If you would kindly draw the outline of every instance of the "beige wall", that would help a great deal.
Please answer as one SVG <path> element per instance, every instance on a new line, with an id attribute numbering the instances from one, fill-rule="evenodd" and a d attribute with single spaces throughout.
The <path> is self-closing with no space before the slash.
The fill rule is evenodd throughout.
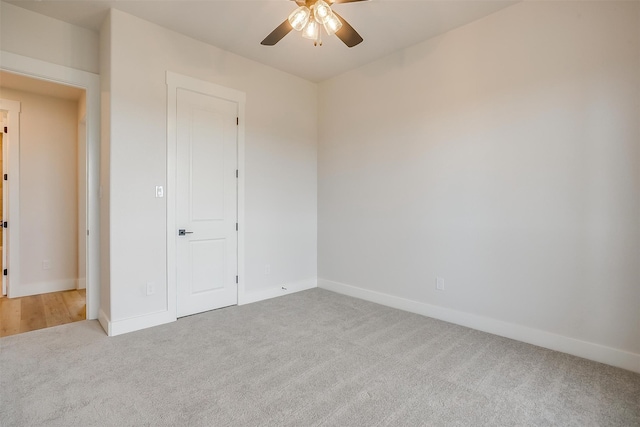
<path id="1" fill-rule="evenodd" d="M 87 236 L 87 179 L 87 137 L 86 114 L 86 95 L 82 95 L 78 101 L 77 140 L 77 172 L 78 198 L 77 202 L 78 210 L 78 219 L 77 223 L 78 235 L 78 271 L 77 275 L 78 279 L 78 288 L 86 288 Z"/>
<path id="2" fill-rule="evenodd" d="M 108 160 L 102 159 L 109 167 L 108 185 L 103 185 L 103 199 L 108 196 L 110 224 L 110 283 L 101 282 L 103 287 L 109 286 L 111 321 L 118 321 L 163 311 L 167 308 L 166 201 L 155 197 L 155 186 L 167 184 L 167 95 L 166 74 L 168 70 L 246 92 L 245 162 L 241 171 L 245 179 L 245 282 L 247 293 L 282 292 L 281 285 L 312 281 L 315 285 L 317 256 L 316 201 L 317 85 L 176 33 L 117 10 L 112 10 L 109 27 L 103 29 L 103 47 L 110 47 L 109 70 L 103 72 L 103 116 L 108 116 L 103 123 L 103 143 L 109 143 L 107 150 Z M 157 283 L 156 295 L 145 296 L 146 282 Z M 271 275 L 264 274 L 266 264 L 271 264 Z"/>
<path id="3" fill-rule="evenodd" d="M 327 280 L 423 304 L 435 313 L 442 307 L 456 319 L 495 319 L 504 331 L 544 331 L 546 337 L 565 336 L 575 348 L 586 342 L 595 353 L 604 347 L 620 350 L 616 355 L 638 363 L 640 352 L 640 5 L 636 2 L 524 2 L 321 84 L 319 91 L 319 276 Z M 445 291 L 435 291 L 436 276 L 445 278 Z"/>
<path id="4" fill-rule="evenodd" d="M 97 33 L 93 31 L 26 10 L 17 6 L 0 1 L 0 50 L 17 54 L 72 68 L 95 73 L 99 72 L 98 50 L 99 42 Z"/>
<path id="5" fill-rule="evenodd" d="M 45 290 L 49 288 L 75 288 L 78 269 L 77 259 L 78 255 L 77 150 L 78 102 L 1 88 L 0 98 L 21 102 L 20 129 L 20 285 L 22 294 L 30 293 L 29 289 Z M 44 260 L 50 261 L 50 269 L 43 269 Z"/>

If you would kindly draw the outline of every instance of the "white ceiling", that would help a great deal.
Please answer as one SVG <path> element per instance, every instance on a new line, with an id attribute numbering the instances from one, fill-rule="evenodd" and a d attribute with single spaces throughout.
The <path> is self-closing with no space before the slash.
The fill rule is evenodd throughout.
<path id="1" fill-rule="evenodd" d="M 327 79 L 385 56 L 399 49 L 407 47 L 493 13 L 517 2 L 504 0 L 374 0 L 332 5 L 364 38 L 364 43 L 348 49 L 338 38 L 325 36 L 323 47 L 314 47 L 312 42 L 293 31 L 273 47 L 261 46 L 260 42 L 296 8 L 295 2 L 285 0 L 139 0 L 135 1 L 125 0 L 110 1 L 96 0 L 14 0 L 9 3 L 83 27 L 97 31 L 109 8 L 117 9 L 223 49 L 315 82 Z"/>

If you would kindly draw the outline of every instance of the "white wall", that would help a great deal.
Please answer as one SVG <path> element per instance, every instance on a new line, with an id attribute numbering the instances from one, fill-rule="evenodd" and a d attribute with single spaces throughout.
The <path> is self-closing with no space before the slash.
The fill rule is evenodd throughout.
<path id="1" fill-rule="evenodd" d="M 110 152 L 111 130 L 111 21 L 110 12 L 102 24 L 100 34 L 100 108 L 101 112 L 100 135 L 100 185 L 99 189 L 100 205 L 100 307 L 99 320 L 104 329 L 108 331 L 108 326 L 111 310 L 110 263 L 110 189 Z"/>
<path id="2" fill-rule="evenodd" d="M 316 267 L 316 200 L 317 85 L 202 43 L 116 10 L 112 10 L 110 24 L 110 197 L 110 292 L 111 296 L 110 321 L 118 321 L 166 310 L 166 199 L 155 198 L 155 185 L 166 185 L 167 70 L 179 73 L 242 91 L 247 94 L 245 132 L 245 163 L 241 168 L 245 181 L 245 246 L 245 282 L 247 294 L 262 294 L 280 290 L 281 285 L 312 280 L 315 287 Z M 157 289 L 156 295 L 145 296 L 146 282 L 155 282 Z M 264 275 L 264 264 L 271 264 L 271 275 Z"/>
<path id="3" fill-rule="evenodd" d="M 19 225 L 20 247 L 20 283 L 11 285 L 19 287 L 18 295 L 27 295 L 66 289 L 75 289 L 78 270 L 78 243 L 77 223 L 78 219 L 77 182 L 77 132 L 78 102 L 45 96 L 0 87 L 0 98 L 21 102 L 20 125 L 20 216 Z M 45 269 L 42 263 L 46 260 L 50 262 L 50 269 Z"/>
<path id="4" fill-rule="evenodd" d="M 319 92 L 319 275 L 329 287 L 372 297 L 377 292 L 428 305 L 501 321 L 514 331 L 544 331 L 616 350 L 640 371 L 640 19 L 640 2 L 524 2 L 320 84 Z M 436 276 L 445 277 L 446 291 L 435 291 Z"/>
<path id="5" fill-rule="evenodd" d="M 93 31 L 69 24 L 4 2 L 0 2 L 0 50 L 22 55 L 60 65 L 95 73 L 99 72 L 98 51 L 98 34 Z"/>

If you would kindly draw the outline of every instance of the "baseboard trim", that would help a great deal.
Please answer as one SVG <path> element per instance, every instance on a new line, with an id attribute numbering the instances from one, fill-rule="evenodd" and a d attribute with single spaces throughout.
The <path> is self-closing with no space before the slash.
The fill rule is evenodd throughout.
<path id="1" fill-rule="evenodd" d="M 68 279 L 35 283 L 14 285 L 11 291 L 11 298 L 18 297 L 22 297 L 62 291 L 73 290 L 77 289 L 76 283 L 77 279 L 73 278 L 74 279 Z"/>
<path id="2" fill-rule="evenodd" d="M 242 305 L 265 300 L 285 295 L 310 289 L 317 287 L 318 281 L 317 276 L 300 281 L 287 283 L 279 286 L 256 292 L 246 293 L 238 296 L 238 305 Z"/>
<path id="3" fill-rule="evenodd" d="M 102 310 L 100 310 L 98 319 L 108 336 L 115 336 L 144 329 L 151 327 L 173 322 L 177 320 L 175 314 L 168 311 L 163 311 L 115 321 L 111 321 Z M 264 300 L 317 287 L 317 277 L 291 283 L 258 292 L 241 295 L 239 297 L 238 305 L 241 305 Z"/>
<path id="4" fill-rule="evenodd" d="M 98 321 L 101 326 L 107 335 L 110 336 L 110 322 L 108 317 L 105 312 L 101 309 L 99 309 L 98 317 Z"/>
<path id="5" fill-rule="evenodd" d="M 540 330 L 495 319 L 419 302 L 342 283 L 318 278 L 317 286 L 323 289 L 387 306 L 441 320 L 478 330 L 565 353 L 602 363 L 640 373 L 640 354 L 633 353 Z"/>
<path id="6" fill-rule="evenodd" d="M 175 313 L 172 313 L 168 311 L 163 311 L 115 321 L 109 321 L 106 329 L 108 336 L 115 336 L 148 328 L 176 321 Z"/>

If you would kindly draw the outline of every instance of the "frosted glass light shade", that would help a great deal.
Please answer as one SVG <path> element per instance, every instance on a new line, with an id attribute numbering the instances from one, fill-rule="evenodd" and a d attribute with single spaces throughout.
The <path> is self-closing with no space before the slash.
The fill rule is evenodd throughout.
<path id="1" fill-rule="evenodd" d="M 331 8 L 326 2 L 322 0 L 318 0 L 314 6 L 314 15 L 317 22 L 322 24 L 326 23 L 327 19 L 333 14 Z"/>
<path id="2" fill-rule="evenodd" d="M 332 13 L 329 18 L 325 21 L 324 26 L 325 29 L 328 35 L 332 35 L 339 30 L 342 26 L 342 22 Z"/>
<path id="3" fill-rule="evenodd" d="M 310 15 L 310 9 L 305 6 L 301 6 L 295 10 L 290 14 L 288 19 L 290 23 L 295 30 L 300 31 L 307 25 Z"/>
<path id="4" fill-rule="evenodd" d="M 311 19 L 310 19 L 307 24 L 304 28 L 302 32 L 302 36 L 307 39 L 316 40 L 318 35 L 319 29 L 319 25 L 315 20 Z"/>

